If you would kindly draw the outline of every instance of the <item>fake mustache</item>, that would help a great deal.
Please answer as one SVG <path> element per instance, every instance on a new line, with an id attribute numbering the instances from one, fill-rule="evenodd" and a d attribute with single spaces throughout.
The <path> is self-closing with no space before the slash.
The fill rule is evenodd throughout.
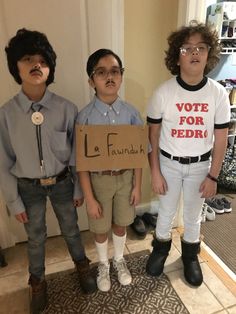
<path id="1" fill-rule="evenodd" d="M 106 86 L 111 84 L 114 85 L 115 85 L 115 82 L 112 80 L 107 80 L 106 85 Z"/>

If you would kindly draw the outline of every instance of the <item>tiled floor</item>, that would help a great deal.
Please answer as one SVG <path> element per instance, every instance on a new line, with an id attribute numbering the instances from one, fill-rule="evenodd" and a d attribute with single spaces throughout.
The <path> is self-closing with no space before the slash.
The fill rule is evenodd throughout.
<path id="1" fill-rule="evenodd" d="M 236 314 L 236 283 L 225 273 L 223 269 L 216 264 L 204 249 L 200 259 L 204 277 L 204 282 L 199 288 L 193 288 L 186 284 L 183 278 L 183 269 L 180 257 L 180 239 L 178 229 L 173 229 L 173 243 L 170 254 L 167 260 L 165 268 L 165 272 L 168 276 L 174 288 L 191 314 L 211 314 L 215 313 L 224 314 L 228 313 L 232 314 Z M 9 314 L 18 313 L 20 314 L 29 313 L 29 289 L 27 285 L 28 276 L 27 269 L 26 244 L 19 244 L 4 251 L 8 264 L 6 268 L 0 268 L 0 314 Z M 73 264 L 68 253 L 65 245 L 63 239 L 60 237 L 49 238 L 47 242 L 46 261 L 46 273 L 48 274 L 68 269 L 73 268 Z M 128 230 L 128 234 L 125 252 L 126 254 L 147 249 L 151 249 L 151 241 L 152 237 L 149 233 L 144 240 L 138 239 L 132 230 Z M 94 262 L 98 261 L 91 234 L 85 230 L 82 235 L 88 257 Z M 109 255 L 112 256 L 112 243 L 109 241 Z"/>

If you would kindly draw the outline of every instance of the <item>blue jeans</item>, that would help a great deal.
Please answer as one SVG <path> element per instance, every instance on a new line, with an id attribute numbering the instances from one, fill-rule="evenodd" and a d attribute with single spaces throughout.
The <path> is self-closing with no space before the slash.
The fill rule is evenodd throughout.
<path id="1" fill-rule="evenodd" d="M 79 228 L 77 222 L 78 218 L 76 209 L 73 204 L 73 183 L 69 174 L 65 179 L 51 186 L 40 186 L 22 179 L 18 179 L 18 190 L 25 206 L 29 222 L 24 224 L 26 232 L 28 236 L 28 247 L 29 269 L 30 274 L 43 279 L 45 271 L 45 244 L 47 236 L 47 231 L 45 215 L 46 213 L 46 203 L 47 197 L 49 197 L 60 227 L 62 235 L 66 242 L 70 254 L 74 262 L 81 260 L 85 257 L 84 247 L 83 246 L 81 240 Z"/>
<path id="2" fill-rule="evenodd" d="M 185 165 L 186 164 L 181 164 L 177 161 L 172 160 L 160 154 L 160 165 L 162 174 L 167 182 L 168 190 L 166 195 L 160 195 L 160 204 L 157 221 L 156 230 L 157 239 L 169 239 L 171 236 L 171 229 L 177 211 L 179 199 L 182 191 L 183 193 L 183 210 L 184 232 L 183 239 L 186 241 L 191 243 L 199 241 L 200 234 L 201 218 L 202 207 L 204 200 L 201 196 L 199 189 L 209 170 L 210 165 L 210 161 L 198 162 Z"/>

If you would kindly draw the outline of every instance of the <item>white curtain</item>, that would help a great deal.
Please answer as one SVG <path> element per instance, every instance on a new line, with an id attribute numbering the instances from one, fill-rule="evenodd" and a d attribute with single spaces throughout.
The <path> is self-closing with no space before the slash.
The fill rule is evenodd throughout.
<path id="1" fill-rule="evenodd" d="M 55 84 L 49 85 L 51 90 L 71 100 L 81 108 L 87 104 L 93 95 L 93 91 L 89 89 L 86 71 L 86 63 L 89 55 L 96 50 L 100 48 L 107 48 L 111 49 L 119 55 L 123 61 L 124 53 L 124 15 L 123 0 L 40 0 L 0 0 L 0 57 L 1 81 L 0 106 L 17 93 L 20 87 L 16 84 L 8 71 L 7 66 L 4 48 L 11 37 L 15 35 L 17 30 L 24 27 L 31 30 L 37 30 L 46 34 L 57 54 L 57 65 L 55 79 Z M 0 246 L 4 247 L 8 247 L 21 240 L 22 228 L 18 229 L 13 221 L 7 216 L 6 207 L 0 194 Z M 123 88 L 120 95 L 123 97 Z"/>

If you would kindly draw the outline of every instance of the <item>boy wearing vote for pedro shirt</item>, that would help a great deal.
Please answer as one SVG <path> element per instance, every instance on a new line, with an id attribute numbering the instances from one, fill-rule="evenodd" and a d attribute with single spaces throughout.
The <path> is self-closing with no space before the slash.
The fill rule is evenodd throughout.
<path id="1" fill-rule="evenodd" d="M 176 212 L 181 191 L 183 191 L 183 207 L 184 233 L 181 240 L 185 279 L 191 285 L 198 286 L 202 283 L 203 277 L 197 255 L 200 250 L 200 228 L 202 207 L 204 199 L 215 195 L 217 188 L 217 178 L 219 174 L 227 143 L 227 135 L 230 118 L 230 111 L 228 95 L 223 86 L 211 79 L 205 76 L 217 63 L 219 59 L 220 48 L 216 32 L 202 24 L 192 21 L 188 27 L 183 27 L 170 35 L 168 39 L 169 48 L 166 53 L 166 65 L 172 74 L 176 76 L 167 81 L 154 91 L 148 106 L 147 119 L 150 127 L 149 132 L 149 139 L 153 150 L 149 155 L 149 159 L 151 170 L 152 185 L 154 192 L 160 195 L 160 206 L 154 239 L 152 243 L 153 250 L 147 262 L 146 269 L 150 275 L 159 276 L 163 271 L 165 261 L 171 247 L 171 228 Z"/>
<path id="2" fill-rule="evenodd" d="M 126 240 L 126 226 L 130 225 L 133 221 L 135 216 L 135 206 L 139 203 L 141 194 L 141 169 L 122 169 L 112 170 L 108 168 L 101 171 L 96 171 L 92 172 L 84 171 L 79 172 L 80 181 L 86 202 L 90 229 L 95 234 L 95 243 L 98 254 L 99 261 L 97 281 L 98 289 L 102 291 L 108 291 L 111 286 L 109 271 L 110 267 L 108 259 L 108 232 L 112 227 L 112 236 L 114 247 L 114 254 L 113 265 L 118 273 L 118 280 L 122 285 L 126 285 L 130 284 L 132 279 L 123 256 L 124 248 Z M 77 122 L 82 125 L 143 125 L 141 117 L 136 109 L 119 98 L 118 93 L 122 81 L 123 69 L 121 60 L 115 53 L 107 49 L 99 49 L 90 56 L 87 63 L 87 71 L 90 86 L 95 89 L 95 95 L 93 100 L 79 113 Z"/>

